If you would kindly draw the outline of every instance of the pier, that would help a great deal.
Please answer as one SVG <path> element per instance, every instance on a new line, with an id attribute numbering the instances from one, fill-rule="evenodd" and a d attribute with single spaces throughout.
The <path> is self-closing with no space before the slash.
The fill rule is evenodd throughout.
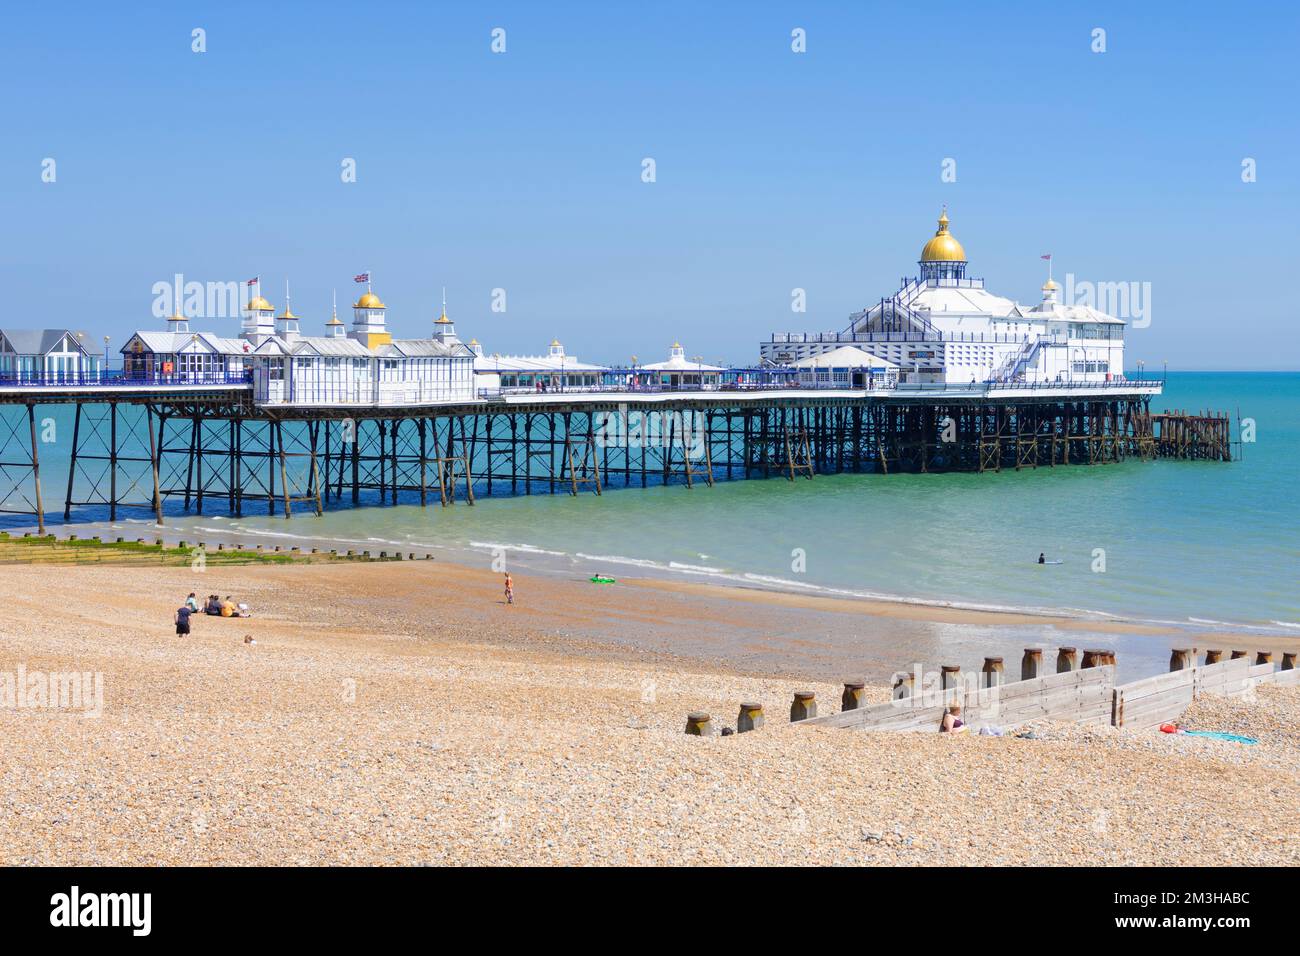
<path id="1" fill-rule="evenodd" d="M 547 494 L 598 495 L 607 489 L 675 485 L 690 489 L 725 480 L 778 477 L 803 481 L 823 474 L 1025 470 L 1159 458 L 1232 460 L 1231 428 L 1227 414 L 1150 413 L 1150 400 L 1164 385 L 1158 380 L 1039 384 L 928 384 L 875 390 L 743 383 L 702 388 L 616 388 L 490 395 L 466 402 L 348 406 L 259 403 L 246 377 L 217 375 L 147 381 L 102 376 L 93 381 L 0 382 L 0 513 L 28 515 L 42 531 L 46 512 L 59 509 L 68 521 L 82 508 L 101 508 L 112 521 L 124 512 L 143 512 L 162 524 L 168 512 L 284 515 L 320 513 L 332 506 L 472 503 L 481 496 Z M 46 435 L 49 408 L 71 408 L 71 434 Z"/>

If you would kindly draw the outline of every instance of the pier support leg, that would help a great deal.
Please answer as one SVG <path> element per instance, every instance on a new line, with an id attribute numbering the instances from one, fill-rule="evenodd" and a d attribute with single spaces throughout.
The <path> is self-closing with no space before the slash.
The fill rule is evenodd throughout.
<path id="1" fill-rule="evenodd" d="M 154 412 L 151 405 L 147 409 L 148 428 L 150 441 L 150 458 L 153 487 L 153 505 L 157 525 L 163 525 L 162 503 L 160 485 L 160 451 L 164 433 L 165 417 L 159 416 L 159 425 L 156 435 L 154 427 Z"/>
<path id="2" fill-rule="evenodd" d="M 73 436 L 64 512 L 64 522 L 70 520 L 70 514 L 72 505 L 73 487 L 77 466 L 77 457 L 80 426 L 82 414 L 82 405 L 79 401 L 75 407 Z"/>
<path id="3" fill-rule="evenodd" d="M 39 469 L 38 441 L 35 422 L 34 405 L 29 403 L 27 407 L 29 423 L 31 446 L 31 456 L 34 487 L 35 508 L 39 534 L 45 535 L 45 527 L 43 501 Z"/>

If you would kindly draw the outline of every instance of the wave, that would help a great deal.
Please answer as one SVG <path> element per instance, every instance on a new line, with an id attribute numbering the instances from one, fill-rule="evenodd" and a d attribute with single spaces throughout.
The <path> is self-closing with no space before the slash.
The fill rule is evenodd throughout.
<path id="1" fill-rule="evenodd" d="M 515 551 L 525 553 L 559 556 L 567 556 L 567 552 L 543 549 L 526 544 L 484 542 L 471 540 L 468 544 L 472 547 L 495 550 Z"/>

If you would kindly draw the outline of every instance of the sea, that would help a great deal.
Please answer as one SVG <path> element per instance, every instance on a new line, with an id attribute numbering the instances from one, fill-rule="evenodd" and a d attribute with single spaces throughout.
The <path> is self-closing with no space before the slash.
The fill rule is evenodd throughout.
<path id="1" fill-rule="evenodd" d="M 818 475 L 814 478 L 719 481 L 713 485 L 611 488 L 599 497 L 590 492 L 479 497 L 474 505 L 422 506 L 408 497 L 396 506 L 347 507 L 347 495 L 319 518 L 301 504 L 291 520 L 265 515 L 183 514 L 174 499 L 165 520 L 168 537 L 346 549 L 431 552 L 448 560 L 575 575 L 661 576 L 726 585 L 1172 625 L 1286 634 L 1300 631 L 1300 372 L 1170 372 L 1165 395 L 1153 400 L 1152 408 L 1227 411 L 1241 440 L 1232 463 L 1160 460 L 980 473 Z M 57 526 L 61 514 L 71 422 L 69 409 L 38 408 L 62 438 L 41 451 L 50 521 Z M 147 509 L 130 509 L 109 525 L 102 505 L 75 508 L 72 524 L 132 538 L 160 533 Z M 4 525 L 30 527 L 30 519 L 5 514 Z M 89 481 L 93 465 L 75 478 L 78 488 Z"/>

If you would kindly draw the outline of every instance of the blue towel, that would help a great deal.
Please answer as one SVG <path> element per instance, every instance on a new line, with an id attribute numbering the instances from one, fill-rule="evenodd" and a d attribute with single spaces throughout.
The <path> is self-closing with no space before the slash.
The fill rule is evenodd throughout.
<path id="1" fill-rule="evenodd" d="M 1227 741 L 1251 745 L 1259 743 L 1257 739 L 1244 736 L 1220 732 L 1188 730 L 1182 732 L 1188 735 L 1198 736 Z"/>

